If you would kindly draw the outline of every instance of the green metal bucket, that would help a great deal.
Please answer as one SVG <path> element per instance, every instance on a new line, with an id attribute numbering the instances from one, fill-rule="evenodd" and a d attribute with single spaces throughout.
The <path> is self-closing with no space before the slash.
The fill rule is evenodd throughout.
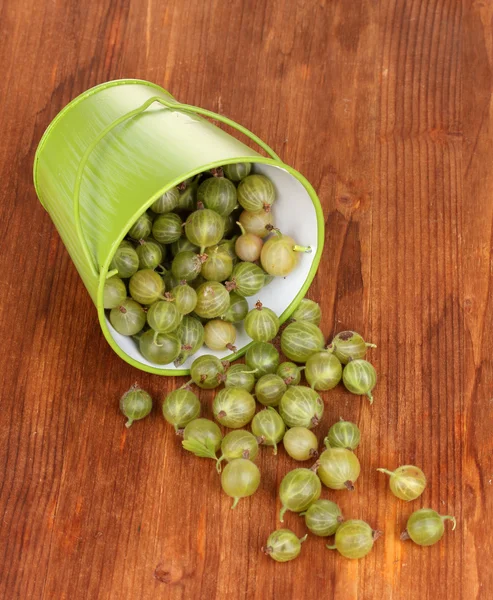
<path id="1" fill-rule="evenodd" d="M 163 375 L 183 375 L 189 372 L 190 361 L 178 369 L 171 365 L 161 366 L 150 363 L 141 356 L 133 340 L 120 335 L 111 326 L 103 308 L 103 289 L 113 254 L 135 220 L 161 195 L 184 180 L 207 169 L 238 162 L 252 162 L 254 171 L 266 174 L 273 180 L 277 193 L 273 211 L 276 224 L 284 233 L 293 235 L 299 244 L 312 246 L 312 253 L 303 255 L 297 268 L 287 279 L 277 278 L 262 290 L 258 297 L 248 299 L 252 305 L 259 299 L 286 320 L 304 296 L 315 274 L 323 250 L 324 222 L 319 200 L 313 188 L 301 174 L 283 163 L 273 150 L 255 135 L 230 119 L 200 108 L 178 103 L 167 91 L 149 82 L 131 79 L 108 82 L 88 90 L 68 104 L 49 125 L 38 146 L 34 162 L 34 182 L 38 198 L 52 219 L 97 309 L 102 330 L 110 345 L 121 358 L 141 370 Z M 202 117 L 208 117 L 231 126 L 258 144 L 269 156 L 264 157 Z M 239 350 L 231 359 L 243 354 L 251 340 L 240 328 L 236 344 Z M 227 352 L 214 354 L 226 357 Z"/>

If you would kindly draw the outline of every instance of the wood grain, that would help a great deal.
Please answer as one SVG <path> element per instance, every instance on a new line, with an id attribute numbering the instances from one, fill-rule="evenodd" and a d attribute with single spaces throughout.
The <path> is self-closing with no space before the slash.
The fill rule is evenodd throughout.
<path id="1" fill-rule="evenodd" d="M 493 4 L 488 0 L 330 0 L 258 0 L 50 1 L 3 0 L 0 4 L 0 63 L 4 82 L 0 89 L 0 282 L 1 372 L 0 471 L 0 597 L 10 600 L 81 600 L 329 598 L 337 600 L 487 599 L 493 596 L 492 544 L 486 516 L 492 513 L 493 307 L 491 246 L 493 231 L 493 115 Z M 232 512 L 211 464 L 185 454 L 161 416 L 158 401 L 181 381 L 139 373 L 113 354 L 99 330 L 95 310 L 49 218 L 35 198 L 31 172 L 35 148 L 46 126 L 67 102 L 92 85 L 120 77 L 138 77 L 159 83 L 181 100 L 221 112 L 253 130 L 307 177 L 320 195 L 326 217 L 325 255 L 309 295 L 322 303 L 326 336 L 347 327 L 359 330 L 379 346 L 370 356 L 380 374 L 373 407 L 339 388 L 326 395 L 327 409 L 318 437 L 341 415 L 359 423 L 364 435 L 358 455 L 364 468 L 355 493 L 323 494 L 339 502 L 346 516 L 363 518 L 386 533 L 366 559 L 352 563 L 325 549 L 325 540 L 309 538 L 296 562 L 277 565 L 259 550 L 277 523 L 277 487 L 284 474 L 295 466 L 282 449 L 277 458 L 264 450 L 258 462 L 263 478 L 259 492 Z M 410 513 L 423 505 L 458 517 L 457 531 L 448 530 L 440 545 L 424 549 L 397 539 Z M 388 482 L 374 469 L 407 463 L 420 464 L 431 481 L 422 498 L 408 506 L 389 495 Z M 117 399 L 136 380 L 156 397 L 154 414 L 126 431 Z M 285 524 L 301 535 L 303 521 L 290 513 Z M 202 395 L 205 414 L 210 415 L 211 392 Z"/>

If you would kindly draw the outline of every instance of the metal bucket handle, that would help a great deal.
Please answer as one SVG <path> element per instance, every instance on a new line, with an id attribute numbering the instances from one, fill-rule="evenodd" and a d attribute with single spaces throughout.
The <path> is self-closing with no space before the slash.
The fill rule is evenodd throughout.
<path id="1" fill-rule="evenodd" d="M 226 117 L 205 109 L 199 107 L 168 101 L 158 96 L 149 98 L 143 105 L 123 115 L 106 127 L 93 141 L 86 150 L 79 165 L 75 181 L 74 194 L 74 218 L 76 231 L 84 253 L 92 272 L 95 277 L 99 276 L 98 268 L 90 251 L 83 232 L 80 215 L 80 190 L 84 172 L 89 157 L 97 145 L 106 135 L 123 122 L 143 112 L 156 101 L 167 108 L 187 112 L 191 112 L 217 120 L 234 128 L 242 133 L 258 144 L 271 158 L 277 161 L 282 162 L 278 155 L 264 142 L 257 136 L 246 128 L 232 120 Z M 112 271 L 108 273 L 107 277 L 114 275 L 117 271 Z"/>

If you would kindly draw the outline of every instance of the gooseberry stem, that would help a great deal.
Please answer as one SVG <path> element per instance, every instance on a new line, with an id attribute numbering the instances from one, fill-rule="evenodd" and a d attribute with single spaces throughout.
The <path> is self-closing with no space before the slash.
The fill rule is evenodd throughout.
<path id="1" fill-rule="evenodd" d="M 216 469 L 218 473 L 221 473 L 222 469 L 222 467 L 221 463 L 225 458 L 225 456 L 224 455 L 217 459 L 216 464 Z"/>
<path id="2" fill-rule="evenodd" d="M 273 455 L 277 455 L 277 444 L 275 441 L 273 444 Z"/>
<path id="3" fill-rule="evenodd" d="M 301 538 L 299 538 L 300 543 L 301 543 L 305 542 L 308 537 L 308 534 L 306 534 Z"/>
<path id="4" fill-rule="evenodd" d="M 233 506 L 232 504 L 231 509 L 235 509 L 240 499 L 240 497 L 235 497 L 234 499 Z"/>
<path id="5" fill-rule="evenodd" d="M 128 418 L 127 423 L 126 421 L 125 425 L 129 429 L 133 422 L 133 419 Z"/>
<path id="6" fill-rule="evenodd" d="M 451 520 L 453 524 L 452 530 L 455 530 L 456 528 L 456 518 L 453 516 L 447 515 L 443 515 L 445 516 L 440 515 L 442 521 Z"/>
<path id="7" fill-rule="evenodd" d="M 162 344 L 157 343 L 159 332 L 155 331 L 154 334 L 153 338 L 153 342 L 156 346 L 160 347 L 164 345 L 161 343 Z"/>
<path id="8" fill-rule="evenodd" d="M 394 472 L 388 470 L 383 468 L 377 468 L 376 470 L 380 472 L 384 473 L 390 476 L 393 476 L 394 474 Z"/>
<path id="9" fill-rule="evenodd" d="M 377 345 L 372 343 L 365 343 L 365 346 L 369 348 L 377 348 Z"/>
<path id="10" fill-rule="evenodd" d="M 331 550 L 335 550 L 338 548 L 334 545 L 328 545 L 327 543 L 326 548 Z"/>
<path id="11" fill-rule="evenodd" d="M 287 507 L 283 506 L 280 511 L 280 522 L 283 523 L 284 521 L 284 515 L 287 510 L 288 510 Z"/>
<path id="12" fill-rule="evenodd" d="M 369 399 L 370 405 L 374 404 L 373 403 L 373 399 L 374 400 L 372 395 L 371 392 L 367 392 L 367 394 L 366 394 Z"/>
<path id="13" fill-rule="evenodd" d="M 315 473 L 317 472 L 317 471 L 320 466 L 320 462 L 318 459 L 309 469 Z"/>
<path id="14" fill-rule="evenodd" d="M 241 223 L 242 222 L 237 221 L 236 223 L 239 227 L 242 234 L 243 235 L 247 234 L 245 229 Z"/>
<path id="15" fill-rule="evenodd" d="M 309 246 L 303 246 L 295 245 L 291 248 L 296 252 L 310 253 L 312 252 L 312 248 Z"/>

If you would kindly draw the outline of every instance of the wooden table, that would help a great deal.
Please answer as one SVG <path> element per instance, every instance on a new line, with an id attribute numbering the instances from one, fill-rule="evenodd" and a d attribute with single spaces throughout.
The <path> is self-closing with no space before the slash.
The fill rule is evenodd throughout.
<path id="1" fill-rule="evenodd" d="M 493 307 L 491 246 L 493 215 L 493 157 L 491 97 L 493 74 L 493 3 L 488 0 L 356 0 L 218 1 L 204 0 L 46 1 L 4 0 L 0 5 L 1 126 L 0 163 L 1 416 L 0 423 L 0 597 L 7 600 L 271 599 L 485 599 L 493 597 L 491 522 L 492 501 Z M 366 559 L 350 562 L 325 548 L 326 539 L 310 537 L 296 562 L 278 565 L 259 550 L 278 523 L 277 486 L 294 463 L 282 449 L 277 457 L 265 450 L 258 462 L 264 479 L 257 495 L 231 511 L 212 463 L 188 455 L 160 414 L 161 397 L 183 381 L 144 374 L 128 366 L 113 353 L 100 332 L 94 308 L 48 215 L 37 201 L 31 178 L 35 147 L 48 124 L 66 103 L 97 82 L 124 77 L 153 80 L 183 101 L 226 114 L 256 132 L 308 178 L 320 195 L 326 220 L 325 255 L 309 296 L 323 303 L 325 335 L 352 327 L 379 346 L 370 356 L 380 375 L 373 405 L 340 389 L 326 394 L 326 411 L 318 437 L 341 415 L 360 424 L 364 439 L 358 451 L 363 471 L 354 493 L 323 493 L 340 503 L 346 517 L 362 518 L 386 533 Z M 457 528 L 431 549 L 398 540 L 410 513 L 423 505 L 457 517 Z M 375 470 L 410 463 L 423 467 L 430 484 L 420 500 L 408 505 L 390 495 L 387 478 Z M 118 397 L 136 380 L 157 399 L 153 416 L 127 430 L 118 409 Z M 300 535 L 305 531 L 302 519 L 289 513 L 285 524 Z M 207 415 L 212 394 L 201 395 Z"/>

